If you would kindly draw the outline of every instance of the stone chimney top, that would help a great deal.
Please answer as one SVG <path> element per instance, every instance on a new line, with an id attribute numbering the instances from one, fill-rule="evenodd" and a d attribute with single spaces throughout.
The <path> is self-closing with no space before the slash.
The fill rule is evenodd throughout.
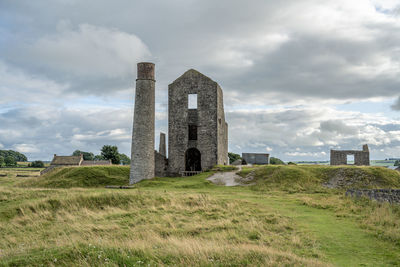
<path id="1" fill-rule="evenodd" d="M 141 62 L 137 64 L 137 80 L 155 80 L 155 64 L 153 63 L 145 62 Z"/>

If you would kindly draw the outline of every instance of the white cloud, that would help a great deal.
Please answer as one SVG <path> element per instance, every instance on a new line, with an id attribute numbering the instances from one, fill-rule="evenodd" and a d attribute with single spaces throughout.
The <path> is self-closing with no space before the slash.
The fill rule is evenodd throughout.
<path id="1" fill-rule="evenodd" d="M 242 152 L 263 152 L 267 146 L 278 156 L 303 157 L 323 159 L 327 158 L 327 153 L 332 148 L 360 149 L 361 145 L 367 143 L 374 147 L 396 145 L 399 141 L 400 122 L 386 117 L 381 114 L 364 114 L 360 112 L 338 110 L 331 107 L 304 107 L 276 108 L 265 110 L 228 112 L 227 117 L 230 127 L 230 142 L 240 147 Z"/>
<path id="2" fill-rule="evenodd" d="M 39 152 L 39 149 L 35 146 L 37 145 L 29 144 L 16 144 L 15 146 L 14 144 L 14 149 L 19 152 L 24 153 L 34 153 Z"/>
<path id="3" fill-rule="evenodd" d="M 313 152 L 315 153 L 309 152 L 286 152 L 285 155 L 292 157 L 302 157 L 317 158 L 324 157 L 328 154 L 325 152 Z"/>
<path id="4" fill-rule="evenodd" d="M 87 24 L 80 24 L 75 31 L 70 24 L 62 21 L 59 25 L 57 34 L 46 35 L 37 40 L 31 45 L 26 45 L 26 50 L 25 54 L 31 62 L 36 62 L 39 66 L 43 66 L 49 69 L 85 77 L 97 77 L 102 76 L 114 78 L 133 74 L 137 62 L 145 58 L 150 57 L 150 53 L 147 47 L 138 37 L 133 34 L 126 33 L 114 28 L 107 28 L 95 26 Z"/>
<path id="5" fill-rule="evenodd" d="M 371 0 L 371 1 L 376 7 L 387 10 L 391 10 L 396 8 L 400 6 L 400 4 L 398 0 Z"/>

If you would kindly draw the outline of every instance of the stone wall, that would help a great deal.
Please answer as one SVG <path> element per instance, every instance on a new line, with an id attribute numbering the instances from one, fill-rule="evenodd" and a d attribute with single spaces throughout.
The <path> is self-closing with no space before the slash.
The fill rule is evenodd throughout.
<path id="1" fill-rule="evenodd" d="M 168 168 L 168 160 L 165 156 L 160 153 L 156 151 L 154 151 L 155 172 L 155 176 L 158 177 L 163 177 L 167 176 Z"/>
<path id="2" fill-rule="evenodd" d="M 347 156 L 350 155 L 354 155 L 354 165 L 361 166 L 369 166 L 370 164 L 370 155 L 368 147 L 368 145 L 364 145 L 362 150 L 331 150 L 330 155 L 330 165 L 346 165 L 348 164 L 347 160 Z"/>
<path id="3" fill-rule="evenodd" d="M 400 189 L 363 189 L 365 190 L 359 189 L 351 189 L 346 191 L 346 196 L 354 197 L 358 198 L 362 197 L 366 197 L 372 200 L 375 200 L 380 202 L 399 203 L 400 203 Z"/>
<path id="4" fill-rule="evenodd" d="M 228 125 L 225 120 L 225 117 L 223 101 L 223 94 L 222 90 L 218 84 L 217 87 L 217 98 L 218 96 L 217 103 L 217 119 L 218 145 L 218 160 L 217 164 L 220 165 L 229 165 L 228 150 L 228 143 L 227 145 L 228 137 Z"/>

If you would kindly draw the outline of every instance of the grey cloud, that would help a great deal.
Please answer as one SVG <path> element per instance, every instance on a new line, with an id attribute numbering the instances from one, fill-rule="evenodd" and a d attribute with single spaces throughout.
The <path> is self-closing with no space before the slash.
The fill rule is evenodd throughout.
<path id="1" fill-rule="evenodd" d="M 400 18 L 375 11 L 369 1 L 354 2 L 345 0 L 266 1 L 258 0 L 249 2 L 228 0 L 216 1 L 133 1 L 129 0 L 111 1 L 90 0 L 86 1 L 24 1 L 2 0 L 0 4 L 0 76 L 2 83 L 0 87 L 0 143 L 5 147 L 28 151 L 31 158 L 47 158 L 53 154 L 66 154 L 78 149 L 96 152 L 106 141 L 118 144 L 123 152 L 129 153 L 129 138 L 132 121 L 130 108 L 117 106 L 115 99 L 133 92 L 136 60 L 151 60 L 156 63 L 157 95 L 157 129 L 166 131 L 167 85 L 189 68 L 195 68 L 219 82 L 224 91 L 227 118 L 230 128 L 230 147 L 234 152 L 249 151 L 264 152 L 271 149 L 273 154 L 289 160 L 314 157 L 325 160 L 331 147 L 359 148 L 362 143 L 369 142 L 376 157 L 387 155 L 380 149 L 394 153 L 392 148 L 400 146 L 396 137 L 399 125 L 392 121 L 377 123 L 382 117 L 369 118 L 364 114 L 345 114 L 336 110 L 327 110 L 324 104 L 326 100 L 341 102 L 397 95 L 400 82 L 398 65 L 400 61 L 399 47 L 400 37 L 392 33 L 400 31 Z M 320 105 L 318 109 L 292 106 L 298 103 Z M 255 111 L 253 105 L 268 106 L 269 110 Z M 400 99 L 392 108 L 399 110 Z M 269 106 L 283 103 L 290 107 Z M 238 106 L 245 106 L 244 110 L 238 110 Z"/>
<path id="2" fill-rule="evenodd" d="M 320 127 L 321 131 L 326 131 L 337 134 L 354 135 L 355 135 L 359 132 L 358 131 L 357 127 L 346 125 L 343 121 L 337 120 L 330 120 L 328 121 L 324 121 L 320 123 Z"/>
<path id="3" fill-rule="evenodd" d="M 28 43 L 33 43 L 33 48 L 27 50 L 25 57 L 35 65 L 17 57 L 22 50 L 17 47 L 6 58 L 10 62 L 35 73 L 44 73 L 52 79 L 64 83 L 69 81 L 70 89 L 87 94 L 108 94 L 131 85 L 134 79 L 134 61 L 141 58 L 137 56 L 126 62 L 132 65 L 130 73 L 124 61 L 113 60 L 107 63 L 107 50 L 94 61 L 95 65 L 91 71 L 85 56 L 85 49 L 79 57 L 67 57 L 68 53 L 61 41 L 56 25 L 60 23 L 60 18 L 66 18 L 74 29 L 72 36 L 79 35 L 82 25 L 90 25 L 96 29 L 116 30 L 122 35 L 136 37 L 147 46 L 157 64 L 158 88 L 164 88 L 186 69 L 194 67 L 220 82 L 228 95 L 235 93 L 238 99 L 245 97 L 253 102 L 274 103 L 290 102 L 299 99 L 361 99 L 379 96 L 391 96 L 398 90 L 400 83 L 399 69 L 392 74 L 393 68 L 383 69 L 386 64 L 398 64 L 400 57 L 398 52 L 400 37 L 392 33 L 400 30 L 400 18 L 382 19 L 373 13 L 358 13 L 368 9 L 349 8 L 354 5 L 343 0 L 339 3 L 347 8 L 337 10 L 337 1 L 329 1 L 322 5 L 317 1 L 290 1 L 283 3 L 272 1 L 252 1 L 251 4 L 224 0 L 217 3 L 213 1 L 155 1 L 120 1 L 116 4 L 107 1 L 63 2 L 46 1 L 25 3 L 23 7 L 13 1 L 5 1 L 1 6 L 7 22 L 19 25 L 14 43 L 22 42 L 18 34 L 28 35 L 23 28 L 29 19 L 32 23 L 28 27 L 33 33 L 29 35 Z M 42 51 L 37 46 L 43 42 L 47 45 L 60 43 L 59 67 L 51 51 Z M 321 21 L 313 21 L 309 10 L 330 12 L 334 15 Z M 125 75 L 107 77 L 107 70 L 116 71 L 125 65 Z M 346 19 L 335 21 L 336 12 Z M 22 14 L 16 18 L 5 15 L 11 13 Z M 53 12 L 37 12 L 45 7 Z M 97 13 L 88 12 L 95 5 Z M 13 48 L 13 41 L 7 45 Z M 327 25 L 317 26 L 326 21 Z M 66 41 L 73 39 L 70 34 Z M 150 55 L 143 53 L 143 58 Z M 365 17 L 371 18 L 366 22 Z"/>
<path id="4" fill-rule="evenodd" d="M 391 106 L 393 110 L 400 111 L 400 96 L 395 103 Z"/>

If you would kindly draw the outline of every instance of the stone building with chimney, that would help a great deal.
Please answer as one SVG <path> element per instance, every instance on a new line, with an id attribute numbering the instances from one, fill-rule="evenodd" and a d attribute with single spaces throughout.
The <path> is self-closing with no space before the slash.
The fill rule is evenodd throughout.
<path id="1" fill-rule="evenodd" d="M 217 82 L 195 70 L 190 69 L 168 86 L 168 156 L 166 152 L 166 137 L 164 133 L 160 133 L 160 144 L 159 151 L 154 151 L 154 110 L 155 96 L 154 92 L 155 74 L 154 63 L 138 63 L 138 72 L 137 77 L 132 142 L 132 156 L 130 182 L 132 184 L 144 179 L 149 179 L 155 176 L 187 176 L 211 169 L 215 165 L 229 165 L 228 154 L 228 125 L 225 119 L 223 100 L 223 91 Z M 150 153 L 154 155 L 151 160 Z"/>

